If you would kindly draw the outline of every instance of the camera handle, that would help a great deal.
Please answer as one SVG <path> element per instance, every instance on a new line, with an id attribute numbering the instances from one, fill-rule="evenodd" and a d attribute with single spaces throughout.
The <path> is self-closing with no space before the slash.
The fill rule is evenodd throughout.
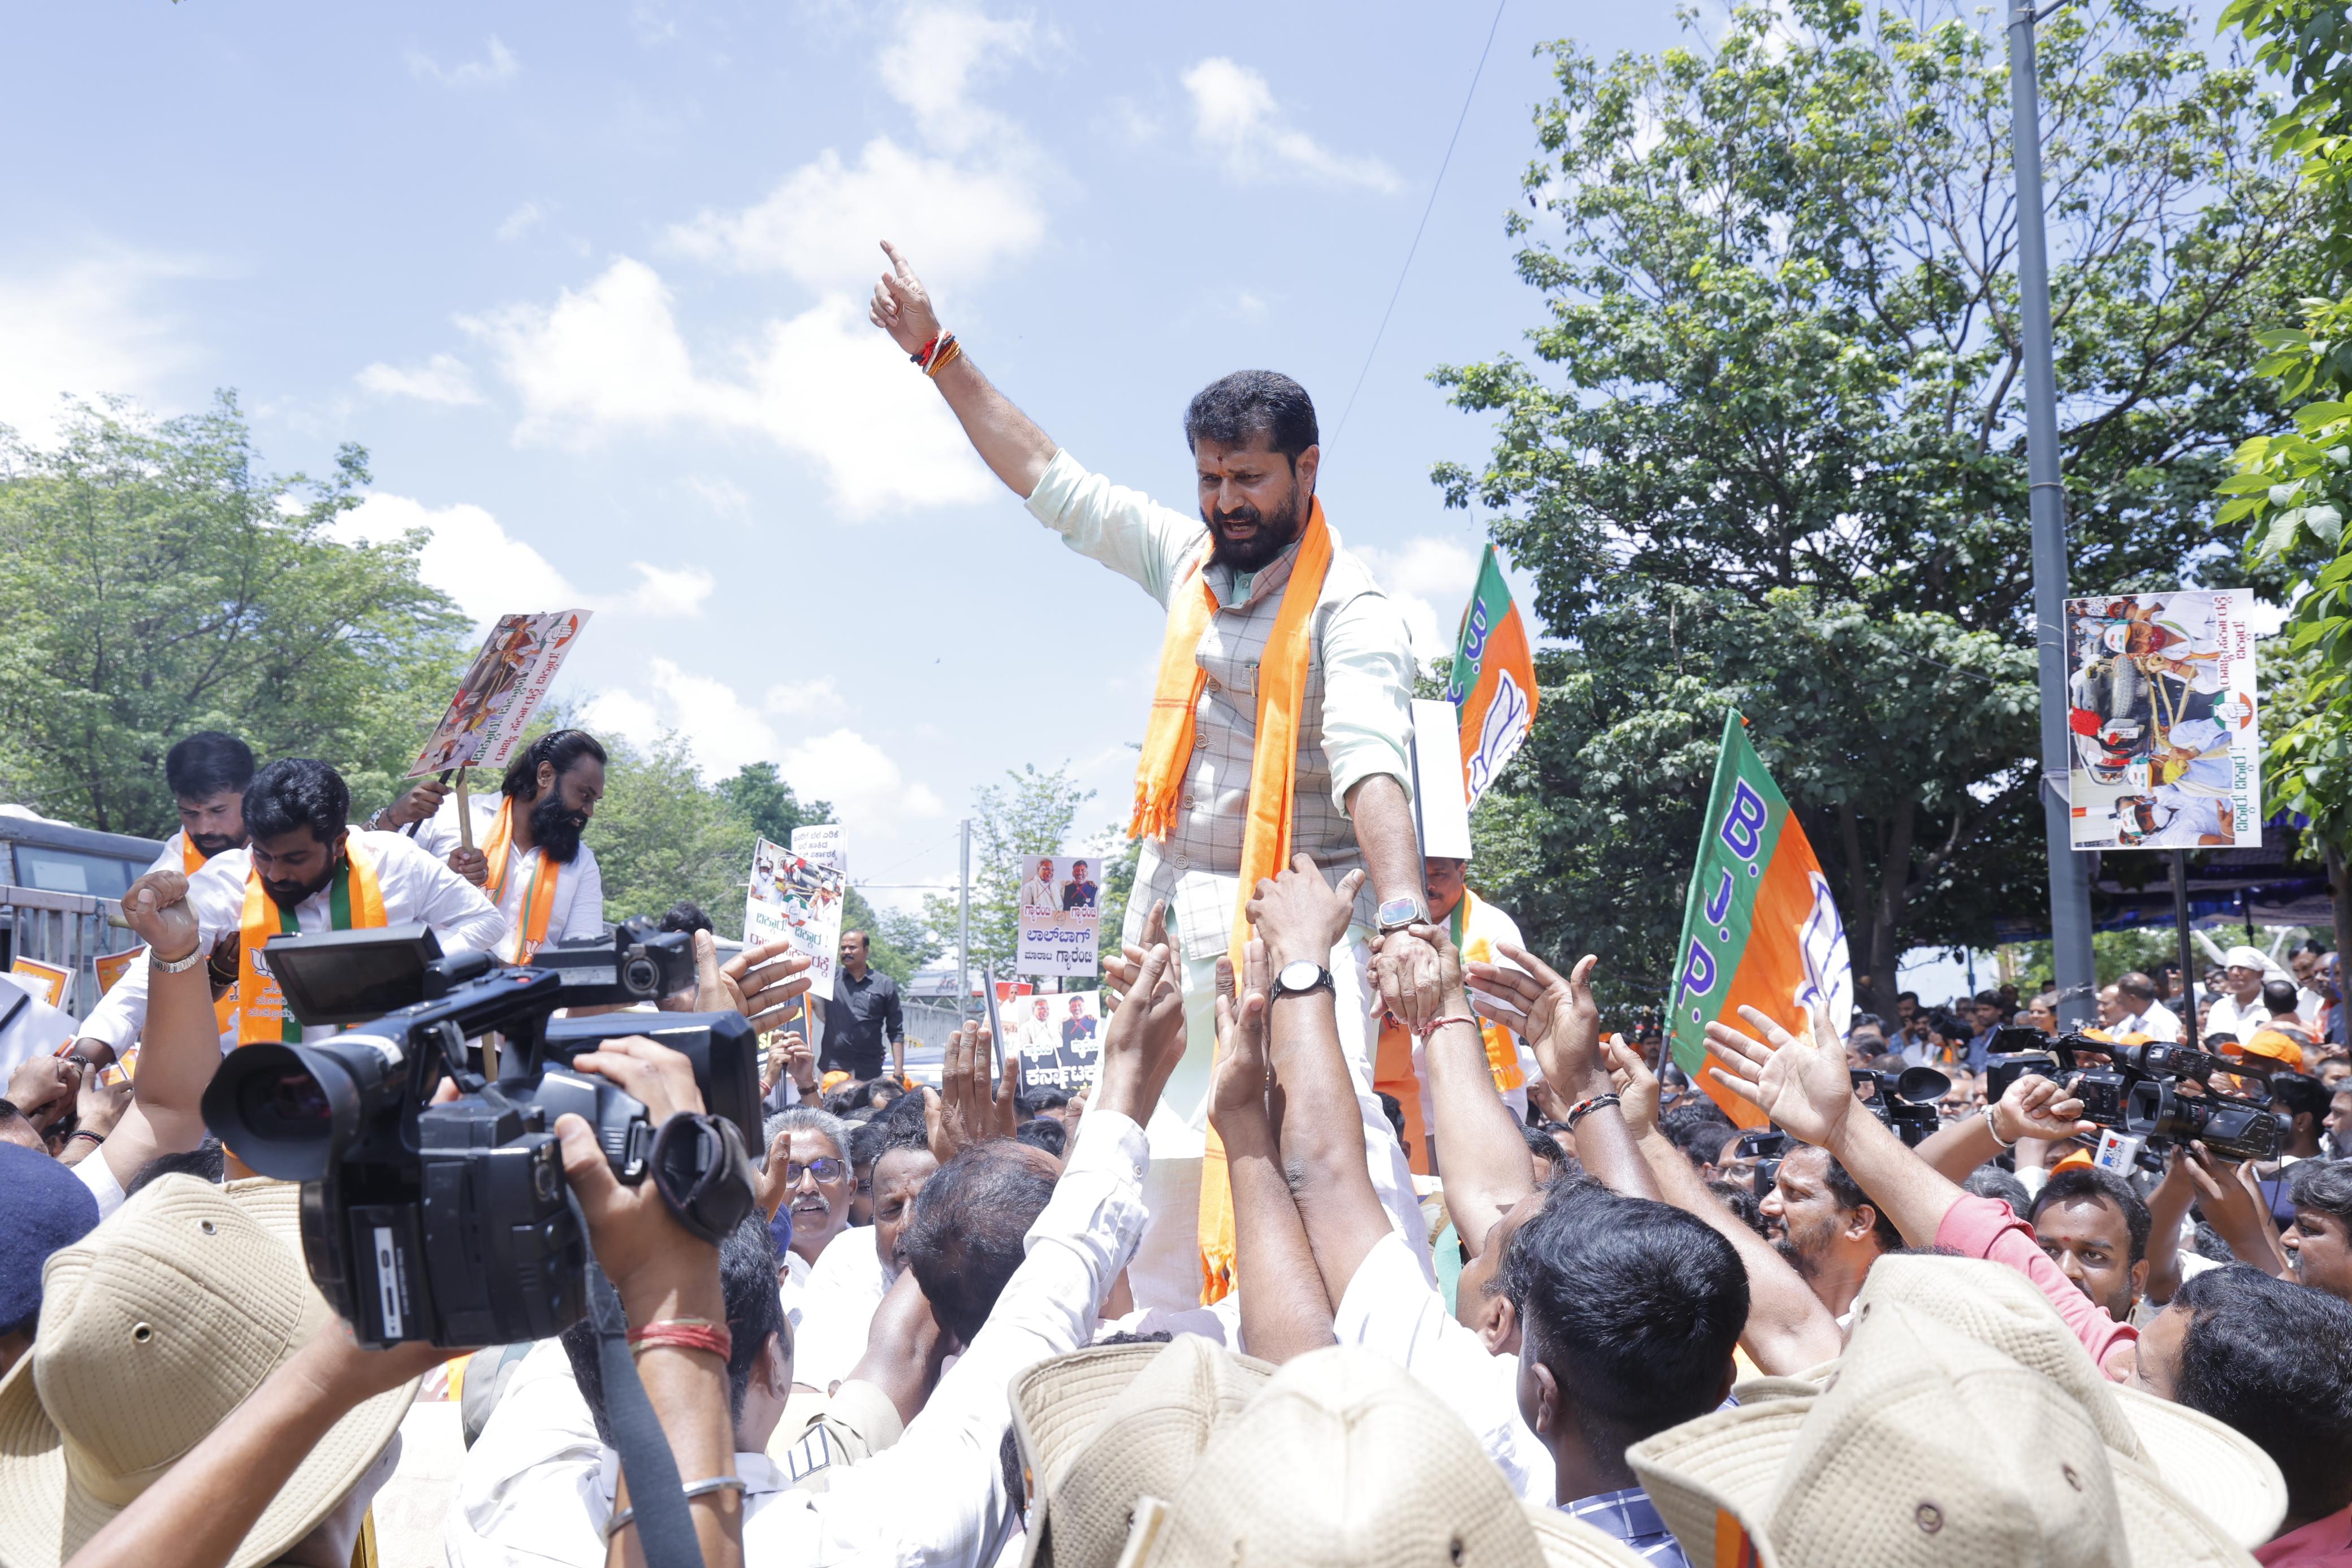
<path id="1" fill-rule="evenodd" d="M 624 1473 L 628 1480 L 636 1529 L 650 1568 L 703 1568 L 700 1549 L 673 1452 L 643 1385 L 626 1342 L 627 1322 L 616 1292 L 596 1260 L 585 1218 L 576 1194 L 566 1189 L 566 1204 L 578 1229 L 586 1261 L 584 1271 L 588 1311 L 595 1333 L 607 1416 Z"/>

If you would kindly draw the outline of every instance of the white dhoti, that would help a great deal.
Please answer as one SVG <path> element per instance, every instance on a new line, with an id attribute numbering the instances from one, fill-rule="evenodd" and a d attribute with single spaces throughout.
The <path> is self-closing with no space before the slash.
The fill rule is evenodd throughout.
<path id="1" fill-rule="evenodd" d="M 1150 1217 L 1129 1270 L 1129 1282 L 1137 1307 L 1196 1307 L 1202 1288 L 1198 1253 L 1198 1207 L 1214 1039 L 1215 959 L 1187 960 L 1183 976 L 1187 1032 L 1187 1049 L 1147 1127 L 1153 1159 L 1143 1191 Z M 1369 1173 L 1381 1203 L 1433 1282 L 1433 1257 L 1408 1165 L 1372 1088 L 1375 1000 L 1370 979 L 1368 933 L 1353 929 L 1328 963 L 1334 980 L 1340 1040 L 1365 1130 Z"/>

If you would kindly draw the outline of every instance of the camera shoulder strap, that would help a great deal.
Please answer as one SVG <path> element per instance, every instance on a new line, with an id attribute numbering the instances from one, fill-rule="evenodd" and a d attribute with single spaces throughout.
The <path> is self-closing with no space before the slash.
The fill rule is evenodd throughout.
<path id="1" fill-rule="evenodd" d="M 585 1219 L 576 1194 L 567 1193 L 567 1202 L 587 1256 L 585 1273 L 588 1312 L 595 1331 L 605 1408 L 635 1515 L 635 1523 L 649 1568 L 702 1568 L 701 1552 L 675 1458 L 641 1381 L 626 1342 L 627 1322 L 616 1292 L 595 1259 Z"/>

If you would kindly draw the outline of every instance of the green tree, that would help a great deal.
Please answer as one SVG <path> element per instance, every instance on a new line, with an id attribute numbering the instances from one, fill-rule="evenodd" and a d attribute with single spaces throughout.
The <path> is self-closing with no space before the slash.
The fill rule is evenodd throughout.
<path id="1" fill-rule="evenodd" d="M 774 762 L 761 761 L 744 764 L 736 774 L 717 783 L 714 790 L 739 810 L 760 836 L 789 849 L 793 833 L 798 827 L 828 823 L 835 820 L 831 803 L 820 800 L 803 803 L 789 782 L 782 779 Z"/>
<path id="2" fill-rule="evenodd" d="M 43 811 L 92 827 L 161 837 L 176 824 L 163 777 L 163 753 L 184 734 L 211 727 L 241 735 L 260 757 L 316 756 L 334 761 L 361 800 L 386 799 L 451 691 L 465 657 L 466 620 L 416 572 L 421 537 L 377 546 L 341 541 L 335 526 L 370 480 L 363 449 L 345 444 L 325 481 L 264 472 L 234 394 L 223 392 L 205 413 L 158 423 L 123 401 L 73 404 L 55 446 L 38 447 L 0 426 L 0 785 Z"/>
<path id="3" fill-rule="evenodd" d="M 2299 321 L 2253 334 L 2262 351 L 2252 373 L 2296 402 L 2292 430 L 2249 439 L 2237 453 L 2238 473 L 2221 486 L 2232 497 L 2216 521 L 2246 526 L 2245 558 L 2256 573 L 2291 575 L 2288 654 L 2262 670 L 2265 680 L 2276 680 L 2268 714 L 2267 792 L 2274 806 L 2306 818 L 2305 849 L 2325 862 L 2333 894 L 2336 945 L 2352 943 L 2352 877 L 2346 865 L 2352 837 L 2352 563 L 2344 521 L 2352 507 L 2352 5 L 2338 0 L 2233 0 L 2221 16 L 2256 47 L 2256 58 L 2286 80 L 2291 97 L 2264 130 L 2267 148 L 2296 163 L 2312 210 L 2302 299 L 2274 319 Z"/>
<path id="4" fill-rule="evenodd" d="M 973 791 L 973 864 L 971 913 L 971 965 L 977 977 L 1013 979 L 1017 944 L 1018 890 L 1037 856 L 1064 853 L 1078 809 L 1094 792 L 1076 785 L 1066 767 L 1046 774 L 1027 764 L 1019 771 L 1007 770 L 1008 785 L 982 786 Z M 953 894 L 926 895 L 925 918 L 931 930 L 946 933 L 958 930 L 958 904 Z"/>
<path id="5" fill-rule="evenodd" d="M 1836 889 L 1868 1004 L 1891 1009 L 1897 956 L 1916 940 L 1988 943 L 1993 913 L 2039 903 L 2028 512 L 2001 17 L 1946 0 L 1799 0 L 1736 10 L 1718 42 L 1601 61 L 1564 42 L 1552 47 L 1559 95 L 1540 108 L 1517 267 L 1547 303 L 1530 363 L 1510 355 L 1436 372 L 1460 407 L 1496 418 L 1498 440 L 1484 471 L 1438 467 L 1448 504 L 1491 508 L 1493 535 L 1537 580 L 1536 610 L 1552 638 L 1532 757 L 1481 804 L 1481 873 L 1553 951 L 1601 950 L 1643 995 L 1662 991 L 1724 706 L 1743 710 Z M 2240 340 L 2290 296 L 2303 253 L 2293 182 L 2249 143 L 2260 110 L 2251 68 L 2212 59 L 2188 37 L 2186 14 L 2142 0 L 2062 10 L 2042 28 L 2055 331 L 2076 589 L 2173 586 L 2209 536 L 2208 502 L 2237 442 L 2273 423 L 2274 397 L 2231 371 Z"/>
<path id="6" fill-rule="evenodd" d="M 650 747 L 640 748 L 616 737 L 604 737 L 609 754 L 606 793 L 595 813 L 587 837 L 599 860 L 604 887 L 606 920 L 617 922 L 636 915 L 660 915 L 680 900 L 694 902 L 709 914 L 719 935 L 740 937 L 746 884 L 756 830 L 751 821 L 727 794 L 702 782 L 685 740 L 667 735 Z"/>

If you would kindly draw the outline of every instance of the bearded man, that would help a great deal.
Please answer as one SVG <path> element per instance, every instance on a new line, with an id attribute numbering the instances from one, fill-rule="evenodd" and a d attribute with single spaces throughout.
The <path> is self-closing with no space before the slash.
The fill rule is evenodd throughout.
<path id="1" fill-rule="evenodd" d="M 1182 423 L 1197 473 L 1197 516 L 1169 509 L 1086 469 L 990 383 L 940 322 L 920 281 L 887 241 L 891 267 L 877 283 L 869 315 L 936 384 L 984 462 L 1069 547 L 1137 582 L 1167 610 L 1164 640 L 1139 772 L 1130 832 L 1143 841 L 1123 936 L 1139 944 L 1152 909 L 1164 903 L 1183 962 L 1189 1042 L 1150 1130 L 1155 1166 L 1146 1195 L 1153 1218 L 1131 1276 L 1141 1306 L 1222 1297 L 1233 1265 L 1231 1209 L 1221 1150 L 1207 1126 L 1216 960 L 1246 942 L 1248 898 L 1304 851 L 1329 879 L 1364 872 L 1354 922 L 1324 967 L 1303 961 L 1276 977 L 1273 997 L 1330 987 L 1368 1125 L 1386 1138 L 1386 1122 L 1370 1090 L 1376 1005 L 1419 1030 L 1439 1014 L 1437 955 L 1408 928 L 1428 919 L 1407 779 L 1414 664 L 1402 618 L 1360 560 L 1344 550 L 1315 493 L 1321 452 L 1312 400 L 1290 378 L 1261 370 L 1225 376 L 1193 397 Z M 1412 1178 L 1400 1155 L 1381 1196 L 1412 1208 Z M 1189 1188 L 1197 1192 L 1198 1244 L 1181 1223 Z"/>
<path id="2" fill-rule="evenodd" d="M 348 786 L 330 765 L 314 759 L 294 758 L 272 763 L 256 775 L 240 800 L 248 844 L 215 853 L 189 882 L 187 901 L 198 922 L 200 946 L 208 953 L 215 989 L 235 997 L 237 1010 L 235 1043 L 301 1040 L 302 1027 L 289 1012 L 262 950 L 275 935 L 375 928 L 420 921 L 433 930 L 444 951 L 494 949 L 507 925 L 496 907 L 458 873 L 402 835 L 350 829 Z M 144 1026 L 148 961 L 142 953 L 92 1015 L 94 1026 L 109 1009 L 121 1009 L 132 1037 Z"/>
<path id="3" fill-rule="evenodd" d="M 546 943 L 602 935 L 604 901 L 599 864 L 582 837 L 604 791 L 607 754 L 599 742 L 582 729 L 557 729 L 540 737 L 509 762 L 498 796 L 471 799 L 474 849 L 463 846 L 454 799 L 447 801 L 416 831 L 415 842 L 487 894 L 506 919 L 508 933 L 498 952 L 509 962 L 527 963 Z"/>

